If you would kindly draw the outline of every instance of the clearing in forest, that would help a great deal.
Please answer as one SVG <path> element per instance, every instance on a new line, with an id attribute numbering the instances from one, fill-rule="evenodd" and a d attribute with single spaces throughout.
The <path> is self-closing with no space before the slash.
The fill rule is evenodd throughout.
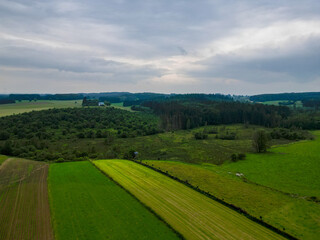
<path id="1" fill-rule="evenodd" d="M 168 227 L 133 197 L 123 189 L 111 180 L 105 176 L 89 162 L 72 162 L 68 163 L 57 163 L 50 166 L 49 176 L 50 204 L 53 217 L 53 222 L 56 240 L 83 239 L 97 240 L 108 239 L 143 239 L 147 240 L 152 239 L 178 239 L 177 235 Z"/>
<path id="2" fill-rule="evenodd" d="M 48 164 L 39 162 L 21 159 L 9 158 L 0 167 L 0 239 L 53 239 L 53 233 L 50 218 L 50 211 L 48 199 L 47 182 Z"/>
<path id="3" fill-rule="evenodd" d="M 93 163 L 102 170 L 109 176 L 125 188 L 164 219 L 169 224 L 187 239 L 284 239 L 283 237 L 260 225 L 248 219 L 242 215 L 219 203 L 195 191 L 184 185 L 148 168 L 133 162 L 124 160 L 100 160 Z"/>

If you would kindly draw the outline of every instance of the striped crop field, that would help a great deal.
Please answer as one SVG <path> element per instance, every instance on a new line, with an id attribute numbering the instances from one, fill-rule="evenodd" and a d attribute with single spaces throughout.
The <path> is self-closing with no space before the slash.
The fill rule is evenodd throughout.
<path id="1" fill-rule="evenodd" d="M 132 196 L 111 180 L 105 176 L 89 162 L 70 162 L 50 165 L 49 178 L 49 196 L 55 234 L 55 239 L 60 240 L 79 239 L 101 240 L 104 239 L 123 239 L 127 240 L 134 239 L 143 239 L 147 240 L 152 239 L 179 239 L 175 232 L 160 220 Z"/>
<path id="2" fill-rule="evenodd" d="M 188 187 L 157 172 L 133 162 L 124 160 L 100 160 L 93 163 L 107 174 L 111 178 L 134 195 L 143 203 L 150 208 L 160 216 L 171 226 L 180 233 L 187 239 L 257 239 L 261 240 L 266 239 L 283 239 L 285 238 L 260 225 L 252 221 L 235 211 L 193 190 Z"/>
<path id="3" fill-rule="evenodd" d="M 53 239 L 53 233 L 50 218 L 50 211 L 48 199 L 47 182 L 48 164 L 39 162 L 21 159 L 10 158 L 5 160 L 0 167 L 0 240 L 13 239 Z"/>

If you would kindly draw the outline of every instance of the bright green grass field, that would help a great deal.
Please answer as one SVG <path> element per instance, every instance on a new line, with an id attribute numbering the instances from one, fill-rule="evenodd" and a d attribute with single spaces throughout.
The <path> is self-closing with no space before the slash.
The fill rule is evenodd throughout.
<path id="1" fill-rule="evenodd" d="M 18 101 L 14 104 L 1 104 L 0 107 L 0 117 L 16 114 L 33 111 L 34 110 L 44 110 L 52 108 L 60 108 L 77 107 L 81 107 L 82 101 L 83 100 L 70 100 L 66 101 L 50 100 L 39 100 L 35 102 L 24 101 L 18 102 Z"/>
<path id="2" fill-rule="evenodd" d="M 4 155 L 0 155 L 0 166 L 7 158 L 8 160 L 8 157 Z"/>
<path id="3" fill-rule="evenodd" d="M 312 133 L 316 136 L 316 140 L 302 141 L 282 146 L 272 148 L 269 153 L 263 154 L 248 154 L 246 160 L 233 163 L 227 163 L 221 166 L 223 170 L 227 171 L 243 173 L 245 177 L 249 180 L 259 184 L 290 193 L 298 194 L 304 196 L 313 196 L 320 197 L 320 131 L 315 131 Z"/>
<path id="4" fill-rule="evenodd" d="M 248 219 L 242 215 L 209 198 L 174 180 L 148 168 L 133 162 L 124 160 L 101 160 L 93 162 L 108 175 L 134 195 L 142 202 L 152 209 L 187 239 L 280 239 L 284 238 L 262 226 Z"/>
<path id="5" fill-rule="evenodd" d="M 51 164 L 48 179 L 50 204 L 55 234 L 55 239 L 59 240 L 82 239 L 98 240 L 105 239 L 164 239 L 178 239 L 174 232 L 150 212 L 140 203 L 124 190 L 100 172 L 89 162 L 73 162 L 73 163 Z"/>
<path id="6" fill-rule="evenodd" d="M 316 239 L 320 234 L 320 223 L 319 219 L 320 213 L 320 205 L 303 199 L 294 198 L 278 191 L 273 190 L 269 188 L 250 183 L 245 182 L 233 173 L 231 174 L 224 170 L 219 166 L 208 164 L 191 164 L 169 161 L 149 161 L 142 161 L 155 168 L 159 168 L 163 171 L 168 171 L 168 173 L 181 179 L 186 180 L 193 185 L 198 187 L 203 190 L 208 191 L 215 196 L 225 201 L 243 209 L 250 214 L 258 218 L 262 217 L 263 220 L 279 229 L 283 230 L 300 239 Z"/>
<path id="7" fill-rule="evenodd" d="M 131 106 L 124 107 L 123 104 L 123 102 L 119 102 L 121 103 L 112 103 L 111 106 L 117 108 L 124 110 L 131 111 L 129 112 L 134 112 L 131 108 Z"/>
<path id="8" fill-rule="evenodd" d="M 275 101 L 268 101 L 262 102 L 262 104 L 271 105 L 279 106 L 279 103 L 282 102 L 289 102 L 285 100 L 277 100 Z M 296 101 L 295 106 L 299 108 L 302 108 L 303 106 L 302 102 L 300 101 Z M 293 105 L 287 105 L 288 107 L 292 107 L 295 105 L 291 104 Z"/>

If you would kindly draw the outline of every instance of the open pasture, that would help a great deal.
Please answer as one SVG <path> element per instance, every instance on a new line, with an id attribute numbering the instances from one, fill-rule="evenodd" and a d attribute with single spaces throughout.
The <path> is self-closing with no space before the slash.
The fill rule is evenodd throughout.
<path id="1" fill-rule="evenodd" d="M 52 108 L 58 108 L 77 107 L 81 107 L 82 100 L 68 100 L 64 101 L 58 100 L 39 100 L 35 102 L 34 101 L 28 102 L 30 101 L 25 101 L 17 102 L 13 104 L 1 104 L 0 107 L 0 117 L 16 114 L 27 112 L 34 111 L 44 110 Z"/>
<path id="2" fill-rule="evenodd" d="M 178 182 L 171 179 L 159 173 L 133 162 L 122 160 L 100 160 L 93 163 L 102 170 L 109 176 L 137 197 L 139 200 L 152 209 L 187 239 L 284 239 L 283 237 L 256 223 L 250 220 L 236 212 L 213 200 L 208 198 Z"/>
<path id="3" fill-rule="evenodd" d="M 272 148 L 269 153 L 263 154 L 248 154 L 246 160 L 233 163 L 227 163 L 221 166 L 222 170 L 226 171 L 243 173 L 246 178 L 251 181 L 262 185 L 288 193 L 296 194 L 303 196 L 311 197 L 312 196 L 320 198 L 320 178 L 319 174 L 320 164 L 320 131 L 311 132 L 316 136 L 315 140 L 302 141 Z"/>
<path id="4" fill-rule="evenodd" d="M 97 240 L 108 239 L 143 239 L 147 240 L 152 239 L 178 239 L 177 235 L 161 221 L 134 198 L 124 190 L 104 175 L 89 162 L 75 162 L 71 163 L 51 164 L 49 175 L 50 204 L 53 215 L 53 222 L 56 240 L 83 239 Z"/>
<path id="5" fill-rule="evenodd" d="M 252 183 L 243 181 L 243 179 L 236 176 L 235 173 L 230 173 L 221 169 L 221 166 L 217 166 L 212 164 L 189 164 L 171 161 L 165 161 L 149 160 L 143 162 L 153 167 L 169 173 L 171 175 L 177 177 L 182 180 L 187 181 L 194 186 L 198 186 L 202 190 L 207 191 L 226 202 L 241 208 L 253 216 L 257 218 L 261 216 L 263 220 L 271 225 L 288 233 L 300 239 L 316 239 L 320 232 L 320 222 L 317 220 L 320 215 L 320 205 L 300 198 L 293 197 L 275 190 Z"/>
<path id="6" fill-rule="evenodd" d="M 0 239 L 11 239 L 15 240 L 20 239 L 53 239 L 53 233 L 50 218 L 50 211 L 48 199 L 47 182 L 48 164 L 22 159 L 17 159 L 9 158 L 0 167 Z"/>

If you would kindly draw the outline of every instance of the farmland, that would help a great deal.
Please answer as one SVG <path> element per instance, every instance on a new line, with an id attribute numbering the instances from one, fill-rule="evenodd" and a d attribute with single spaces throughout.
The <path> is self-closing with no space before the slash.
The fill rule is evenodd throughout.
<path id="1" fill-rule="evenodd" d="M 209 199 L 203 195 L 161 174 L 142 166 L 132 162 L 123 160 L 103 160 L 99 161 L 94 161 L 94 164 L 104 171 L 108 175 L 138 198 L 142 202 L 151 208 L 187 239 L 280 239 L 284 238 L 267 229 L 249 220 L 245 217 L 213 200 Z"/>
<path id="2" fill-rule="evenodd" d="M 320 131 L 314 131 L 313 133 L 316 137 L 316 139 L 312 141 L 301 141 L 282 146 L 278 146 L 271 149 L 269 153 L 265 154 L 248 154 L 247 159 L 236 163 L 223 164 L 222 169 L 226 171 L 237 172 L 241 172 L 250 181 L 288 193 L 299 194 L 297 195 L 312 197 L 310 196 L 320 197 L 320 179 L 319 175 L 320 163 L 319 159 L 320 149 Z"/>
<path id="3" fill-rule="evenodd" d="M 36 101 L 28 101 L 24 100 L 24 101 L 13 103 L 15 104 L 6 104 L 0 105 L 0 117 L 16 114 L 27 112 L 34 111 L 44 110 L 52 108 L 58 108 L 77 107 L 81 107 L 81 100 L 68 100 L 64 101 L 56 100 L 39 100 L 35 102 Z"/>
<path id="4" fill-rule="evenodd" d="M 201 189 L 209 192 L 216 197 L 243 209 L 251 215 L 262 219 L 271 225 L 283 230 L 298 238 L 307 239 L 315 239 L 319 234 L 320 225 L 317 219 L 320 214 L 320 205 L 303 199 L 296 198 L 272 189 L 252 183 L 245 182 L 234 174 L 222 169 L 223 166 L 218 166 L 210 164 L 189 164 L 171 161 L 142 161 L 149 165 L 175 176 L 182 180 L 186 180 L 194 186 L 198 186 Z"/>
<path id="5" fill-rule="evenodd" d="M 21 159 L 9 158 L 0 166 L 0 239 L 53 239 L 53 233 L 51 225 L 50 216 L 47 187 L 47 182 L 48 164 Z"/>
<path id="6" fill-rule="evenodd" d="M 173 231 L 157 218 L 135 199 L 129 194 L 101 173 L 90 162 L 75 162 L 73 163 L 52 164 L 50 167 L 49 178 L 49 190 L 51 209 L 53 216 L 53 222 L 55 233 L 56 240 L 67 239 L 166 239 L 176 239 L 178 238 Z"/>

